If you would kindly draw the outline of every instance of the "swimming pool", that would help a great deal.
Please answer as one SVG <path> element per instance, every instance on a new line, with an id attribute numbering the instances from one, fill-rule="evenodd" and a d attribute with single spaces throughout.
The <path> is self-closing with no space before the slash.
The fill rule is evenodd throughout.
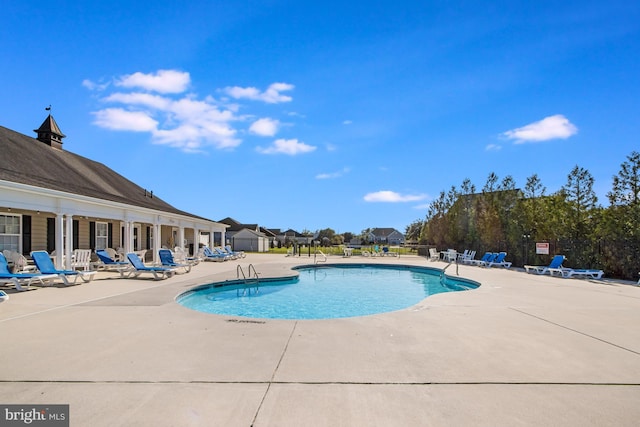
<path id="1" fill-rule="evenodd" d="M 261 280 L 257 283 L 245 283 L 241 281 L 229 281 L 200 286 L 177 297 L 178 303 L 191 309 L 208 313 L 255 318 L 293 319 L 319 319 L 353 317 L 400 310 L 416 304 L 428 296 L 439 293 L 475 289 L 480 284 L 469 280 L 441 275 L 440 269 L 399 265 L 343 264 L 320 265 L 311 265 L 295 267 L 299 275 L 285 278 Z"/>

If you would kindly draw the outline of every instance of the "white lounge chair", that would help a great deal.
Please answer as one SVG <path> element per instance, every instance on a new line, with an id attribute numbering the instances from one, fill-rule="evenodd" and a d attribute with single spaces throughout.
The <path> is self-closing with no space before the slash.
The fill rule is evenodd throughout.
<path id="1" fill-rule="evenodd" d="M 458 258 L 458 262 L 465 264 L 470 264 L 475 260 L 476 252 L 475 250 L 471 250 L 464 256 Z"/>
<path id="2" fill-rule="evenodd" d="M 604 270 L 586 269 L 576 269 L 561 267 L 559 268 L 553 268 L 549 269 L 551 275 L 557 275 L 564 278 L 582 278 L 601 279 L 604 274 Z"/>
<path id="3" fill-rule="evenodd" d="M 37 272 L 35 265 L 29 263 L 25 256 L 18 252 L 8 250 L 4 250 L 3 252 L 8 263 L 13 264 L 13 273 L 33 273 Z"/>
<path id="4" fill-rule="evenodd" d="M 124 253 L 121 251 L 109 247 L 103 250 L 108 254 L 109 258 L 117 262 L 127 262 L 124 258 Z"/>
<path id="5" fill-rule="evenodd" d="M 429 248 L 429 257 L 430 261 L 438 261 L 440 258 L 440 256 L 436 248 Z"/>
<path id="6" fill-rule="evenodd" d="M 198 264 L 200 260 L 197 256 L 191 257 L 186 250 L 182 247 L 176 246 L 173 251 L 174 259 L 176 262 L 189 264 L 194 265 Z"/>
<path id="7" fill-rule="evenodd" d="M 457 250 L 453 249 L 448 249 L 447 251 L 443 251 L 442 253 L 442 257 L 444 261 L 449 262 L 455 262 L 458 256 Z"/>
<path id="8" fill-rule="evenodd" d="M 467 257 L 469 253 L 469 250 L 467 249 L 465 249 L 463 253 L 458 253 L 457 257 L 457 261 L 460 262 L 461 262 L 463 258 Z"/>
<path id="9" fill-rule="evenodd" d="M 72 256 L 71 269 L 81 269 L 85 271 L 91 271 L 91 249 L 74 249 Z"/>

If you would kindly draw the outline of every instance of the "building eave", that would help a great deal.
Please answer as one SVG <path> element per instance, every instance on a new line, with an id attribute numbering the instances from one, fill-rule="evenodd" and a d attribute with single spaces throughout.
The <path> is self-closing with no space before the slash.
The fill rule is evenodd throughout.
<path id="1" fill-rule="evenodd" d="M 0 191 L 3 207 L 84 216 L 122 218 L 129 220 L 187 227 L 195 227 L 213 230 L 224 231 L 229 226 L 211 220 L 185 215 L 121 203 L 57 190 L 4 180 L 0 180 Z"/>

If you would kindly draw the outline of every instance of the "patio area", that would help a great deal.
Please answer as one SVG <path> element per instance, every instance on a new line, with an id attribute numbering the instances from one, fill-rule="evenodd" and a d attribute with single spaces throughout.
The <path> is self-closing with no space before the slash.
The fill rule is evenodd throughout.
<path id="1" fill-rule="evenodd" d="M 485 426 L 542 425 L 583 426 L 636 426 L 640 413 L 640 286 L 606 280 L 579 280 L 526 274 L 520 271 L 459 265 L 459 275 L 482 283 L 478 290 L 433 295 L 415 306 L 395 312 L 355 318 L 327 320 L 290 320 L 248 319 L 195 312 L 178 305 L 173 298 L 186 290 L 201 284 L 236 278 L 236 266 L 253 264 L 262 277 L 286 276 L 293 265 L 313 263 L 313 258 L 249 253 L 246 259 L 198 264 L 191 272 L 160 281 L 118 278 L 117 274 L 100 272 L 91 283 L 68 287 L 48 287 L 11 295 L 0 307 L 0 367 L 0 404 L 69 404 L 71 426 L 439 426 L 462 425 Z M 442 268 L 448 264 L 415 256 L 369 258 L 332 256 L 328 262 L 409 264 Z M 446 273 L 456 275 L 455 264 Z"/>

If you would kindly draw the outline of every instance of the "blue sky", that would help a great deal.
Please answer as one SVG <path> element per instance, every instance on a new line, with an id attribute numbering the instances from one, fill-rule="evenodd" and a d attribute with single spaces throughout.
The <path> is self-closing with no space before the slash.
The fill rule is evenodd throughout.
<path id="1" fill-rule="evenodd" d="M 1 88 L 0 124 L 28 135 L 43 122 L 48 104 L 65 137 L 63 148 L 102 162 L 177 207 L 214 220 L 227 217 L 272 228 L 321 229 L 358 233 L 367 227 L 394 227 L 402 231 L 414 220 L 424 218 L 429 201 L 468 178 L 480 189 L 492 171 L 501 179 L 510 174 L 521 188 L 535 172 L 551 194 L 565 184 L 569 172 L 576 164 L 592 172 L 600 203 L 607 205 L 606 194 L 625 157 L 640 146 L 640 4 L 626 1 L 502 1 L 498 2 L 392 1 L 309 2 L 287 1 L 97 2 L 53 1 L 4 2 L 0 22 Z"/>

